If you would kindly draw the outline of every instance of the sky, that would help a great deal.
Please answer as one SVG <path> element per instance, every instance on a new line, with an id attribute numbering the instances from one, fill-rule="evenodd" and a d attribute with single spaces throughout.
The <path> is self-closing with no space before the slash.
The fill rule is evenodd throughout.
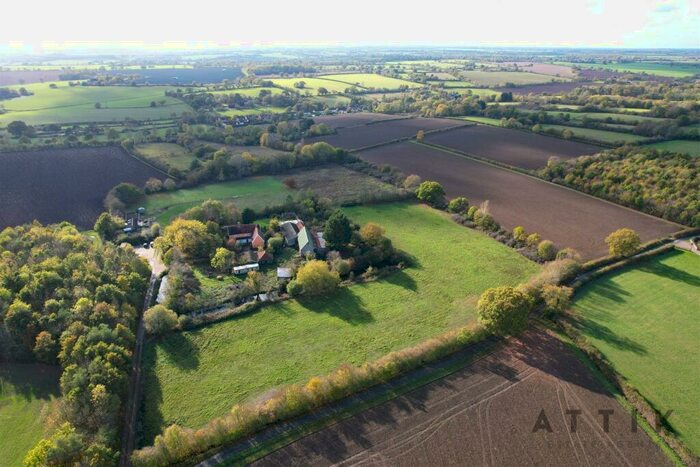
<path id="1" fill-rule="evenodd" d="M 198 0 L 194 2 L 183 2 L 156 0 L 121 0 L 117 3 L 91 0 L 35 1 L 4 0 L 1 10 L 4 18 L 0 32 L 0 51 L 34 52 L 53 51 L 74 47 L 116 46 L 152 49 L 320 45 L 428 45 L 661 48 L 700 48 L 700 0 L 433 0 L 420 2 L 369 0 L 331 1 L 327 0 L 283 1 Z"/>

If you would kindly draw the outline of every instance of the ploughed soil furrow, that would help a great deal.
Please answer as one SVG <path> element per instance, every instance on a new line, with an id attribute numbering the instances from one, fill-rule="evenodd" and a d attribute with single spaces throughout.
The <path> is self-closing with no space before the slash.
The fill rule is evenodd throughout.
<path id="1" fill-rule="evenodd" d="M 151 177 L 162 179 L 167 178 L 164 174 L 139 161 L 118 147 L 100 147 L 94 148 L 57 149 L 35 151 L 0 153 L 0 228 L 38 221 L 45 224 L 68 221 L 84 229 L 91 229 L 96 219 L 104 209 L 103 202 L 108 191 L 120 182 L 130 182 L 141 187 Z"/>
<path id="2" fill-rule="evenodd" d="M 395 115 L 365 112 L 359 112 L 355 113 L 351 113 L 335 115 L 326 115 L 314 117 L 314 122 L 318 124 L 322 123 L 333 129 L 344 128 L 387 120 L 391 120 L 405 118 L 405 117 Z"/>
<path id="3" fill-rule="evenodd" d="M 624 226 L 637 230 L 643 242 L 681 230 L 682 226 L 619 206 L 578 192 L 505 169 L 433 148 L 409 142 L 404 142 L 359 152 L 358 156 L 370 162 L 395 166 L 407 174 L 417 174 L 424 180 L 435 180 L 443 185 L 449 197 L 466 196 L 472 205 L 480 205 L 484 200 L 489 200 L 489 211 L 502 226 L 509 229 L 521 225 L 529 232 L 537 232 L 545 239 L 552 240 L 559 247 L 573 247 L 587 260 L 607 254 L 607 247 L 604 240 L 609 233 Z"/>
<path id="4" fill-rule="evenodd" d="M 426 142 L 448 147 L 461 152 L 492 160 L 515 167 L 526 169 L 538 169 L 546 166 L 549 159 L 554 158 L 565 160 L 602 151 L 600 147 L 517 130 L 480 125 L 476 125 L 445 132 L 425 136 Z"/>
<path id="5" fill-rule="evenodd" d="M 671 464 L 658 446 L 639 428 L 633 430 L 632 418 L 591 372 L 560 340 L 543 330 L 532 330 L 481 360 L 453 374 L 298 440 L 256 462 L 260 466 L 317 465 L 471 465 L 508 466 L 523 465 L 565 465 L 658 466 Z M 576 428 L 572 431 L 570 410 L 576 411 Z M 603 415 L 598 411 L 610 411 L 606 431 Z"/>

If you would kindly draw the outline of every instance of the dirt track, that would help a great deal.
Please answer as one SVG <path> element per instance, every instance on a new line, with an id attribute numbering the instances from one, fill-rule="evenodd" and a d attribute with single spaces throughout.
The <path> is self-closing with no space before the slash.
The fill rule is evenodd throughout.
<path id="1" fill-rule="evenodd" d="M 543 238 L 552 240 L 560 247 L 574 247 L 586 260 L 605 255 L 608 251 L 603 239 L 611 232 L 622 227 L 629 227 L 636 230 L 644 242 L 682 229 L 682 226 L 649 216 L 558 186 L 517 173 L 439 150 L 407 142 L 372 149 L 358 153 L 361 158 L 377 164 L 387 164 L 397 167 L 407 174 L 418 174 L 425 180 L 435 180 L 443 185 L 449 197 L 466 196 L 472 205 L 478 205 L 488 199 L 490 211 L 496 220 L 509 230 L 518 225 L 524 226 L 527 231 L 540 233 Z"/>
<path id="2" fill-rule="evenodd" d="M 600 147 L 517 130 L 480 125 L 476 125 L 426 136 L 425 141 L 455 149 L 459 151 L 496 161 L 516 167 L 527 169 L 536 169 L 545 167 L 550 157 L 556 157 L 564 160 L 601 151 Z"/>
<path id="3" fill-rule="evenodd" d="M 492 465 L 608 465 L 653 466 L 670 465 L 669 460 L 641 429 L 633 433 L 630 416 L 573 353 L 557 339 L 542 331 L 531 331 L 521 340 L 515 341 L 471 365 L 449 376 L 303 438 L 258 461 L 256 465 L 267 466 L 310 465 Z M 533 430 L 543 409 L 551 430 Z M 565 412 L 570 409 L 583 411 L 577 417 L 577 431 L 571 432 L 571 416 Z M 608 433 L 603 428 L 603 417 L 598 410 L 611 410 Z"/>

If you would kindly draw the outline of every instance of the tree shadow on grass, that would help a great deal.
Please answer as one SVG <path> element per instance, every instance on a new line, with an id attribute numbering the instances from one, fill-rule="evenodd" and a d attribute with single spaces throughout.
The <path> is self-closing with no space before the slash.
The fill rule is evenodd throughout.
<path id="1" fill-rule="evenodd" d="M 572 322 L 578 329 L 583 330 L 594 338 L 601 340 L 614 347 L 620 350 L 631 352 L 640 355 L 645 355 L 648 353 L 646 347 L 624 336 L 619 335 L 605 325 L 579 315 L 570 317 Z"/>
<path id="2" fill-rule="evenodd" d="M 646 264 L 640 267 L 639 270 L 675 281 L 679 281 L 692 286 L 700 287 L 700 276 L 691 273 L 687 271 L 681 270 L 660 262 L 657 262 L 652 264 Z"/>
<path id="3" fill-rule="evenodd" d="M 611 281 L 602 281 L 595 284 L 595 286 L 592 290 L 595 294 L 618 303 L 622 303 L 626 301 L 626 297 L 632 296 L 631 294 L 623 288 Z"/>
<path id="4" fill-rule="evenodd" d="M 199 350 L 193 343 L 200 331 L 191 331 L 187 332 L 176 332 L 168 336 L 156 345 L 164 351 L 169 361 L 173 363 L 178 369 L 185 371 L 192 371 L 197 369 L 200 363 L 199 354 Z"/>
<path id="5" fill-rule="evenodd" d="M 52 397 L 56 397 L 60 396 L 59 380 L 62 372 L 61 367 L 36 363 L 9 363 L 0 367 L 0 395 L 6 392 L 16 394 L 28 401 L 35 399 L 47 400 Z"/>
<path id="6" fill-rule="evenodd" d="M 403 270 L 398 271 L 394 272 L 385 277 L 380 279 L 381 282 L 385 282 L 414 292 L 416 292 L 418 288 L 418 285 L 414 278 L 410 276 Z"/>
<path id="7" fill-rule="evenodd" d="M 365 324 L 374 321 L 373 315 L 364 308 L 362 299 L 353 292 L 352 287 L 341 287 L 330 297 L 303 297 L 297 300 L 304 308 L 317 313 L 325 313 L 338 318 L 352 325 L 356 325 Z"/>

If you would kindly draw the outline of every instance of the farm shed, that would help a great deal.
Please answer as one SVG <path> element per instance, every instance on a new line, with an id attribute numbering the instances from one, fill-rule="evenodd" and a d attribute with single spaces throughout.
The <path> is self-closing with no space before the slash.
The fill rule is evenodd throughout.
<path id="1" fill-rule="evenodd" d="M 321 234 L 311 231 L 308 227 L 303 227 L 299 233 L 298 240 L 299 252 L 300 256 L 304 256 L 310 253 L 317 254 L 321 254 L 325 253 L 325 249 L 326 243 Z"/>
<path id="2" fill-rule="evenodd" d="M 300 220 L 288 220 L 280 223 L 280 228 L 285 238 L 286 245 L 290 247 L 297 243 L 297 238 L 300 231 L 304 226 L 303 222 Z"/>

